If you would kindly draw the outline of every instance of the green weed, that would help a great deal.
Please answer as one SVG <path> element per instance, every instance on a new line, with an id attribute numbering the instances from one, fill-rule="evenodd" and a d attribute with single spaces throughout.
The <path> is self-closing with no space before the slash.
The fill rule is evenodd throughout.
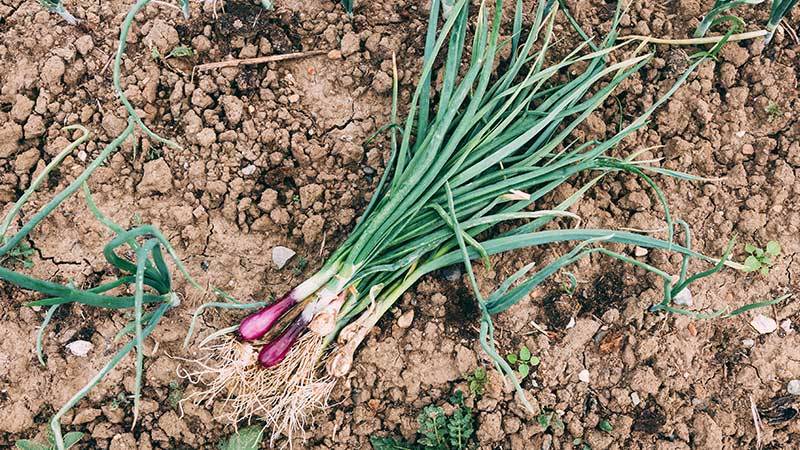
<path id="1" fill-rule="evenodd" d="M 759 248 L 751 244 L 745 245 L 745 250 L 748 255 L 744 262 L 746 272 L 753 272 L 757 271 L 764 275 L 768 275 L 771 267 L 774 265 L 775 259 L 780 255 L 781 247 L 777 241 L 769 241 L 764 249 Z"/>

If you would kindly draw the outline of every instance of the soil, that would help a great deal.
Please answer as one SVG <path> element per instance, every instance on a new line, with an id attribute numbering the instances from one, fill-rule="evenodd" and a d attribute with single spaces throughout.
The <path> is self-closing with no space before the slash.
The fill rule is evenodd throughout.
<path id="1" fill-rule="evenodd" d="M 335 1 L 278 0 L 272 13 L 243 1 L 194 4 L 194 17 L 186 22 L 177 11 L 152 5 L 140 14 L 128 41 L 122 86 L 156 133 L 178 140 L 184 150 L 165 149 L 143 138 L 129 143 L 89 180 L 99 207 L 123 227 L 152 222 L 167 236 L 194 275 L 242 300 L 262 300 L 279 294 L 311 274 L 345 236 L 368 201 L 388 153 L 386 135 L 362 144 L 389 119 L 391 100 L 391 56 L 398 55 L 401 105 L 407 105 L 420 69 L 428 3 L 399 0 L 360 3 L 350 18 Z M 791 449 L 800 438 L 795 397 L 787 397 L 787 382 L 800 377 L 800 332 L 788 327 L 760 336 L 749 324 L 756 311 L 728 319 L 704 320 L 647 312 L 660 298 L 660 284 L 642 271 L 594 256 L 572 268 L 579 284 L 573 293 L 557 279 L 496 318 L 498 344 L 504 354 L 527 345 L 542 361 L 523 385 L 538 412 L 556 412 L 565 427 L 544 429 L 490 366 L 477 341 L 477 313 L 464 276 L 455 268 L 429 276 L 407 294 L 360 348 L 351 375 L 336 386 L 334 407 L 323 413 L 294 448 L 367 448 L 372 435 L 415 437 L 417 412 L 430 403 L 444 403 L 457 388 L 469 393 L 467 379 L 478 365 L 490 372 L 485 394 L 465 400 L 476 410 L 479 448 L 573 448 L 577 441 L 598 449 L 758 448 L 750 401 L 764 411 L 763 448 Z M 662 158 L 661 166 L 723 180 L 693 183 L 658 177 L 674 213 L 692 226 L 696 250 L 721 255 L 732 235 L 739 237 L 735 257 L 743 259 L 742 243 L 781 242 L 784 251 L 767 276 L 725 271 L 692 286 L 695 310 L 729 309 L 800 289 L 797 255 L 800 250 L 800 100 L 797 83 L 800 45 L 782 31 L 768 47 L 760 40 L 727 45 L 716 60 L 704 63 L 644 129 L 614 150 L 621 155 L 649 147 L 642 159 Z M 125 126 L 124 113 L 113 93 L 109 64 L 129 1 L 66 1 L 69 10 L 84 22 L 73 28 L 31 0 L 0 0 L 0 203 L 6 211 L 39 171 L 75 136 L 61 130 L 64 124 L 81 123 L 93 131 L 93 139 L 68 158 L 24 211 L 28 216 L 71 180 Z M 46 311 L 22 306 L 32 295 L 0 282 L 0 448 L 24 437 L 45 441 L 49 417 L 105 363 L 115 349 L 114 336 L 129 320 L 129 313 L 74 306 L 61 308 L 45 334 L 46 369 L 37 363 L 34 337 Z M 192 312 L 205 299 L 176 279 L 184 302 L 169 314 L 148 343 L 142 418 L 132 429 L 133 356 L 128 358 L 63 420 L 65 429 L 86 432 L 82 448 L 212 448 L 233 429 L 212 419 L 220 403 L 208 408 L 176 401 L 197 388 L 178 376 L 179 358 L 195 356 L 181 345 Z M 101 251 L 109 236 L 76 195 L 49 217 L 30 237 L 34 266 L 27 271 L 40 278 L 91 286 L 109 275 Z M 653 63 L 641 70 L 575 133 L 581 139 L 608 136 L 619 119 L 632 120 L 669 88 L 685 67 L 692 50 L 658 46 Z M 654 229 L 661 227 L 663 212 L 646 184 L 626 174 L 604 179 L 575 210 L 587 227 Z M 621 34 L 689 37 L 711 0 L 636 1 L 623 19 Z M 491 270 L 480 270 L 480 281 L 486 290 L 530 261 L 542 261 L 558 253 L 556 248 L 496 257 Z M 308 50 L 329 50 L 328 55 L 191 74 L 195 64 Z M 601 0 L 568 0 L 577 20 L 597 35 L 609 27 L 613 5 Z M 795 327 L 800 321 L 800 303 L 793 299 L 758 312 Z M 197 331 L 201 336 L 236 322 L 240 313 L 208 311 Z M 270 251 L 279 244 L 299 253 L 284 269 L 275 268 Z M 645 259 L 675 273 L 681 261 L 652 251 Z M 751 29 L 766 21 L 766 5 L 742 13 Z M 73 355 L 65 345 L 81 338 L 94 344 L 86 358 Z M 193 47 L 193 57 L 161 59 L 179 44 Z M 412 310 L 410 326 L 400 328 L 394 320 Z M 547 200 L 552 203 L 570 194 L 569 185 Z M 562 16 L 556 27 L 560 37 L 569 34 Z M 614 425 L 610 433 L 597 428 L 603 419 Z M 786 20 L 796 28 L 800 15 L 797 10 Z M 569 39 L 558 44 L 558 51 L 569 50 Z M 584 368 L 590 375 L 588 383 L 578 379 Z"/>

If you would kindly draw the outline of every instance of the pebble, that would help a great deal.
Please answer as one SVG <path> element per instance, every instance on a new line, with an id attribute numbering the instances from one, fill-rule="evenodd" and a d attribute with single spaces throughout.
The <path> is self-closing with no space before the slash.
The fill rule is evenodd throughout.
<path id="1" fill-rule="evenodd" d="M 752 339 L 746 339 L 742 340 L 742 345 L 747 348 L 751 348 L 755 345 L 755 341 Z"/>
<path id="2" fill-rule="evenodd" d="M 576 322 L 574 317 L 571 317 L 570 320 L 566 326 L 565 329 L 570 329 L 576 326 Z"/>
<path id="3" fill-rule="evenodd" d="M 636 257 L 641 257 L 645 256 L 649 253 L 647 249 L 642 247 L 637 246 L 634 250 L 634 253 Z"/>
<path id="4" fill-rule="evenodd" d="M 83 340 L 76 340 L 66 345 L 67 349 L 74 355 L 80 357 L 86 357 L 91 350 L 93 349 L 94 345 L 90 342 Z"/>
<path id="5" fill-rule="evenodd" d="M 248 176 L 253 175 L 256 171 L 256 166 L 252 164 L 250 164 L 242 169 L 241 172 L 244 176 Z"/>
<path id="6" fill-rule="evenodd" d="M 764 314 L 757 314 L 750 323 L 756 331 L 760 334 L 768 334 L 774 332 L 778 328 L 777 322 L 773 319 L 763 315 Z"/>
<path id="7" fill-rule="evenodd" d="M 788 382 L 787 386 L 787 390 L 790 395 L 800 395 L 800 380 L 796 379 L 793 379 Z"/>
<path id="8" fill-rule="evenodd" d="M 693 306 L 693 298 L 689 288 L 685 288 L 679 292 L 673 299 L 674 303 L 684 306 Z"/>
<path id="9" fill-rule="evenodd" d="M 460 280 L 462 275 L 460 269 L 456 266 L 451 266 L 443 269 L 445 279 L 449 281 L 456 281 Z"/>
<path id="10" fill-rule="evenodd" d="M 413 321 L 414 315 L 414 311 L 413 309 L 404 313 L 398 318 L 397 323 L 399 327 L 405 329 L 410 327 Z"/>
<path id="11" fill-rule="evenodd" d="M 634 406 L 638 406 L 641 402 L 641 400 L 637 392 L 636 393 L 635 391 L 630 394 L 631 401 L 633 405 Z"/>
<path id="12" fill-rule="evenodd" d="M 278 269 L 282 269 L 291 258 L 297 253 L 293 250 L 283 246 L 277 246 L 272 249 L 272 259 L 274 263 Z"/>
<path id="13" fill-rule="evenodd" d="M 782 321 L 781 322 L 780 326 L 784 331 L 786 334 L 790 333 L 794 330 L 793 329 L 792 323 L 790 319 L 786 319 Z"/>
<path id="14" fill-rule="evenodd" d="M 591 376 L 589 371 L 585 369 L 580 372 L 579 371 L 578 377 L 580 381 L 588 384 L 590 381 Z"/>

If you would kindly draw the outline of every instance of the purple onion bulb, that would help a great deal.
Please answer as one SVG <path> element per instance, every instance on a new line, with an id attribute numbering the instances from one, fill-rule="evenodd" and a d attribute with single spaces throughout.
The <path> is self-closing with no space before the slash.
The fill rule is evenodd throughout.
<path id="1" fill-rule="evenodd" d="M 261 366 L 265 368 L 270 368 L 280 363 L 285 358 L 292 346 L 307 327 L 308 322 L 301 316 L 296 320 L 278 337 L 264 346 L 259 353 L 258 360 Z"/>
<path id="2" fill-rule="evenodd" d="M 240 323 L 238 332 L 240 337 L 246 341 L 251 341 L 260 339 L 269 331 L 285 312 L 297 303 L 290 293 L 276 302 L 263 308 L 256 312 L 248 316 Z"/>

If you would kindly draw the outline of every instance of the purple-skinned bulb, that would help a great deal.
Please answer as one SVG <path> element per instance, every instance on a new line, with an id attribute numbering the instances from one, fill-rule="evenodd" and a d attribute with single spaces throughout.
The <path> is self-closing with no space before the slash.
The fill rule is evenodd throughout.
<path id="1" fill-rule="evenodd" d="M 251 341 L 259 339 L 265 335 L 281 317 L 288 310 L 298 302 L 289 294 L 276 302 L 263 308 L 256 312 L 248 316 L 240 323 L 238 333 L 241 338 L 246 341 Z"/>
<path id="2" fill-rule="evenodd" d="M 286 329 L 282 334 L 272 341 L 263 346 L 258 356 L 258 360 L 260 365 L 265 368 L 270 368 L 280 363 L 285 358 L 292 346 L 307 327 L 308 322 L 301 316 Z"/>

